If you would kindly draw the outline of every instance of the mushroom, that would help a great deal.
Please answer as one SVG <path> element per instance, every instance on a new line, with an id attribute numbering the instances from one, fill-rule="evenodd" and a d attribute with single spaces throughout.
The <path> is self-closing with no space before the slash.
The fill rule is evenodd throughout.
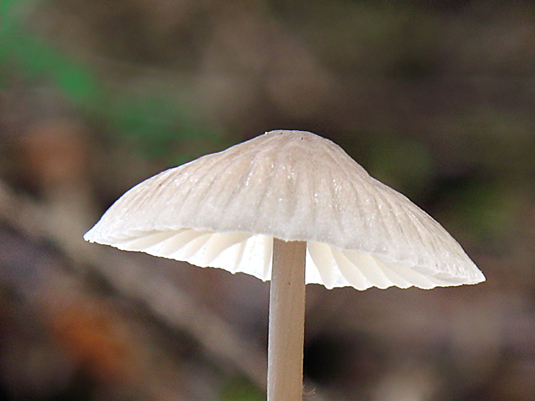
<path id="1" fill-rule="evenodd" d="M 373 178 L 335 143 L 309 132 L 274 130 L 218 153 L 206 155 L 184 165 L 167 170 L 142 182 L 123 195 L 84 237 L 87 241 L 110 245 L 123 250 L 144 252 L 157 256 L 185 261 L 197 266 L 222 268 L 233 273 L 243 272 L 264 280 L 271 280 L 268 361 L 268 401 L 302 400 L 302 383 L 305 299 L 305 283 L 317 283 L 329 288 L 351 286 L 361 291 L 371 287 L 386 288 L 392 286 L 407 288 L 413 286 L 425 289 L 483 282 L 485 278 L 461 247 L 438 223 L 404 196 Z"/>

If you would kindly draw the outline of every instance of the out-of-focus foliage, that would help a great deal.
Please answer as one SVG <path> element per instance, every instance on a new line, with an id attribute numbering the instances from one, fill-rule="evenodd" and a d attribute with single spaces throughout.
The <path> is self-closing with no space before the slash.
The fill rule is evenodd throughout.
<path id="1" fill-rule="evenodd" d="M 259 401 L 264 400 L 265 396 L 257 387 L 253 385 L 248 381 L 241 378 L 235 378 L 225 386 L 222 391 L 221 398 L 222 401 Z"/>
<path id="2" fill-rule="evenodd" d="M 180 164 L 213 149 L 207 143 L 220 140 L 215 128 L 209 129 L 200 123 L 192 110 L 167 92 L 169 88 L 148 88 L 144 92 L 127 86 L 110 88 L 106 80 L 99 76 L 96 65 L 87 64 L 82 60 L 70 57 L 53 43 L 39 36 L 37 32 L 28 32 L 24 12 L 35 7 L 38 13 L 43 6 L 42 2 L 31 0 L 20 2 L 10 0 L 3 2 L 2 13 L 5 17 L 0 29 L 0 33 L 6 39 L 0 49 L 0 64 L 3 68 L 0 84 L 9 86 L 9 78 L 26 81 L 32 86 L 49 86 L 53 90 L 59 90 L 73 106 L 82 112 L 89 113 L 110 125 L 110 133 L 117 133 L 122 136 L 119 140 L 131 141 L 147 157 L 167 156 L 167 164 Z M 189 153 L 183 152 L 179 155 L 170 156 L 174 147 L 183 146 L 182 142 L 194 150 Z"/>
<path id="3" fill-rule="evenodd" d="M 0 32 L 3 38 L 0 50 L 0 62 L 2 66 L 3 78 L 0 82 L 3 86 L 8 85 L 7 81 L 10 77 L 17 78 L 15 74 L 11 74 L 13 69 L 18 72 L 22 78 L 38 83 L 44 81 L 50 81 L 66 93 L 73 101 L 86 102 L 95 101 L 96 93 L 96 82 L 90 69 L 71 60 L 62 52 L 55 49 L 49 44 L 45 43 L 33 32 L 27 32 L 21 12 L 38 2 L 31 0 L 19 1 L 7 0 L 2 2 L 0 10 L 2 17 Z"/>
<path id="4" fill-rule="evenodd" d="M 451 0 L 447 1 L 297 0 L 199 0 L 1 0 L 0 9 L 0 398 L 16 400 L 255 400 L 263 398 L 268 285 L 244 276 L 90 246 L 80 238 L 111 202 L 131 186 L 157 172 L 276 128 L 307 129 L 336 141 L 376 177 L 406 194 L 444 225 L 458 239 L 489 279 L 483 285 L 430 291 L 372 290 L 362 293 L 349 289 L 328 291 L 317 286 L 308 287 L 306 382 L 307 400 L 450 400 L 531 401 L 535 392 L 535 159 L 535 5 L 530 1 Z"/>

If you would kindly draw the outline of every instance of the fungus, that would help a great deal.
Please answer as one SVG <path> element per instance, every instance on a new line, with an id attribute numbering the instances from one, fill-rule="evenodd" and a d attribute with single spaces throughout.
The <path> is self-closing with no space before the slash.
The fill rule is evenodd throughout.
<path id="1" fill-rule="evenodd" d="M 372 287 L 385 288 L 392 286 L 407 288 L 413 286 L 425 289 L 483 282 L 485 278 L 461 247 L 436 221 L 401 194 L 374 179 L 336 144 L 309 132 L 274 130 L 218 153 L 206 155 L 184 165 L 167 170 L 142 182 L 124 194 L 84 237 L 87 241 L 110 245 L 123 250 L 145 252 L 156 256 L 185 261 L 197 266 L 222 268 L 233 273 L 243 272 L 264 280 L 271 280 L 268 361 L 268 401 L 302 400 L 302 380 L 305 302 L 305 283 L 317 283 L 329 288 L 349 286 L 362 290 Z"/>

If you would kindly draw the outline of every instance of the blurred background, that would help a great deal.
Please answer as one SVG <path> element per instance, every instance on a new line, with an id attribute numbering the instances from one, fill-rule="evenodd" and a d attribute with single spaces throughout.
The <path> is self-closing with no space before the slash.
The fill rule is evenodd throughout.
<path id="1" fill-rule="evenodd" d="M 257 401 L 264 399 L 269 285 L 254 278 L 84 243 L 82 237 L 114 200 L 136 183 L 160 171 L 277 128 L 309 130 L 335 141 L 377 178 L 407 195 L 448 229 L 487 276 L 487 282 L 476 286 L 425 290 L 329 289 L 308 285 L 305 368 L 307 400 L 448 401 L 531 401 L 535 399 L 535 10 L 533 1 L 453 0 L 309 0 L 226 0 L 1 0 L 0 5 L 0 400 L 141 400 Z"/>

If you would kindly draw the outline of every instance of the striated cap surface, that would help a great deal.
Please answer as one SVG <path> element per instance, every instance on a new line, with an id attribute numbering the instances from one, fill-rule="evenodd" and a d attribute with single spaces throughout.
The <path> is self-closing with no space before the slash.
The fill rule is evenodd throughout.
<path id="1" fill-rule="evenodd" d="M 374 179 L 336 144 L 309 132 L 275 130 L 218 153 L 206 155 L 184 165 L 167 170 L 142 182 L 124 194 L 84 237 L 87 241 L 110 245 L 125 250 L 146 252 L 153 255 L 181 260 L 203 267 L 218 267 L 233 272 L 245 272 L 266 281 L 271 277 L 272 237 L 288 241 L 307 241 L 306 283 L 319 283 L 329 288 L 347 286 L 364 289 L 374 286 L 384 288 L 391 286 L 428 288 L 477 283 L 486 279 L 452 236 L 433 219 L 404 196 Z"/>

